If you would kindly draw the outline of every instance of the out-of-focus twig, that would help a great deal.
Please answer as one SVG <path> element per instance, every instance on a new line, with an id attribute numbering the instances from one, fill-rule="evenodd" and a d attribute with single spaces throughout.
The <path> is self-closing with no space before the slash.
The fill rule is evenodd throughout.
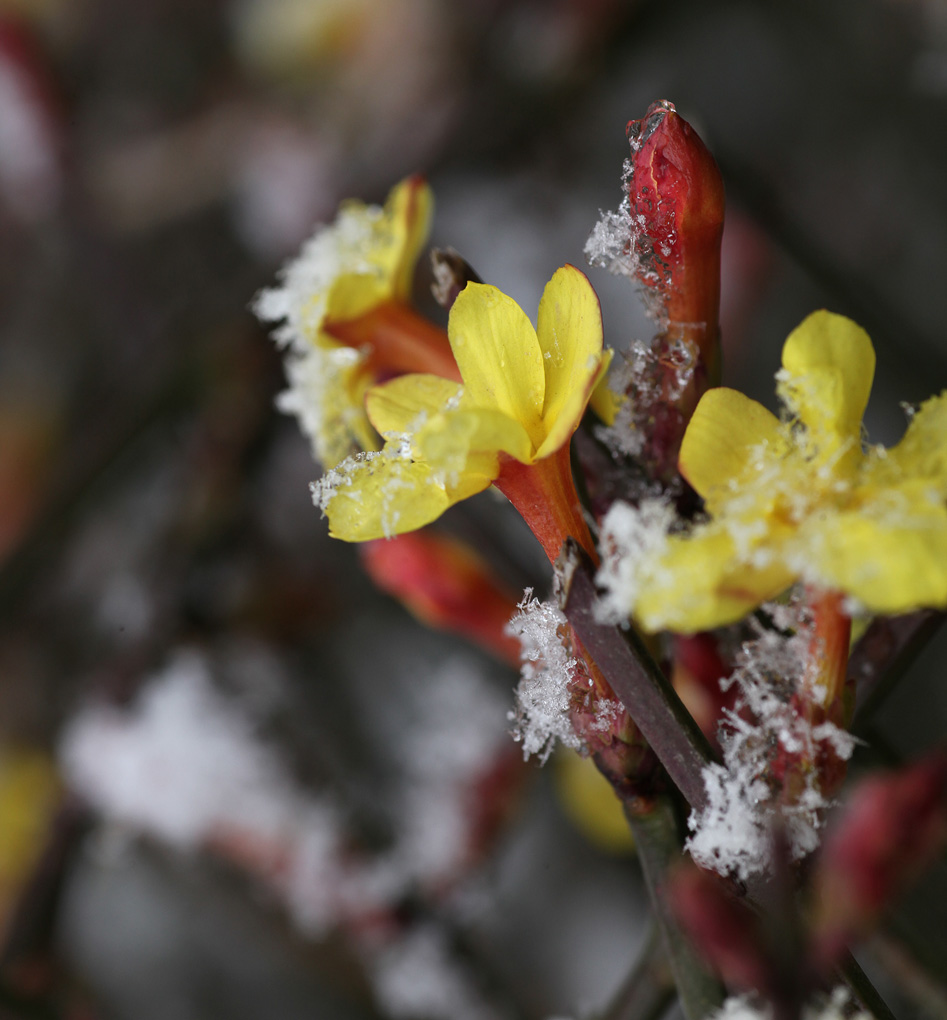
<path id="1" fill-rule="evenodd" d="M 664 947 L 657 928 L 653 925 L 642 950 L 632 969 L 610 1003 L 595 1020 L 660 1020 L 676 998 L 676 990 Z"/>
<path id="2" fill-rule="evenodd" d="M 945 613 L 939 610 L 925 609 L 901 616 L 876 618 L 857 642 L 849 658 L 848 671 L 849 681 L 855 683 L 856 703 L 853 729 L 858 732 L 864 728 L 874 712 L 938 629 L 945 618 Z"/>
<path id="3" fill-rule="evenodd" d="M 625 814 L 634 837 L 664 949 L 682 1008 L 688 1020 L 701 1020 L 723 1004 L 724 990 L 717 979 L 708 972 L 690 941 L 680 928 L 666 894 L 669 871 L 682 860 L 681 842 L 672 804 L 667 797 L 657 798 L 647 805 L 625 804 Z"/>
<path id="4" fill-rule="evenodd" d="M 894 1015 L 866 975 L 854 957 L 848 954 L 838 968 L 840 976 L 843 978 L 859 1004 L 865 1009 L 877 1020 L 895 1020 Z"/>
<path id="5" fill-rule="evenodd" d="M 866 948 L 885 970 L 896 982 L 899 988 L 927 1015 L 938 1020 L 947 1020 L 947 986 L 932 973 L 929 968 L 919 961 L 916 947 L 907 945 L 902 939 L 888 931 L 879 931 L 873 937 Z"/>

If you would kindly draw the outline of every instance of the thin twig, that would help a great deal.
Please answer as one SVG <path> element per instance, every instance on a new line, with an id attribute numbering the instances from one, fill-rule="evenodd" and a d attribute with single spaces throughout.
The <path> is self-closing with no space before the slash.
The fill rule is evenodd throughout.
<path id="1" fill-rule="evenodd" d="M 633 630 L 599 623 L 595 618 L 596 591 L 594 584 L 594 568 L 583 552 L 569 543 L 563 554 L 567 563 L 561 598 L 563 610 L 571 625 L 675 784 L 693 809 L 700 810 L 707 804 L 702 770 L 715 760 L 709 743 L 669 682 Z"/>
<path id="2" fill-rule="evenodd" d="M 652 925 L 644 946 L 632 969 L 607 1007 L 595 1020 L 659 1020 L 677 998 L 675 985 L 659 930 L 656 925 Z"/>
<path id="3" fill-rule="evenodd" d="M 856 703 L 853 729 L 860 730 L 928 642 L 934 635 L 947 615 L 943 611 L 926 609 L 900 616 L 876 618 L 855 645 L 849 658 L 848 677 L 855 685 Z"/>
<path id="4" fill-rule="evenodd" d="M 857 1002 L 877 1020 L 896 1020 L 893 1014 L 851 953 L 847 955 L 838 968 L 839 973 L 854 994 Z"/>
<path id="5" fill-rule="evenodd" d="M 878 931 L 865 947 L 896 983 L 905 996 L 913 1001 L 920 1011 L 937 1020 L 947 1020 L 947 988 L 918 958 L 915 947 L 907 945 L 904 940 L 888 931 Z"/>
<path id="6" fill-rule="evenodd" d="M 720 982 L 709 974 L 692 944 L 679 927 L 666 895 L 666 890 L 669 871 L 682 860 L 681 840 L 670 799 L 665 797 L 655 799 L 648 806 L 625 804 L 625 814 L 634 837 L 658 928 L 683 1011 L 688 1020 L 702 1020 L 722 1005 L 725 994 Z"/>

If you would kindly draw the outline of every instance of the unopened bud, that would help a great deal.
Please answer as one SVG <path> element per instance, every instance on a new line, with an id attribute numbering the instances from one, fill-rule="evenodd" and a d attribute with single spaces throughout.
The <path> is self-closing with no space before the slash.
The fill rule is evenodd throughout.
<path id="1" fill-rule="evenodd" d="M 720 249 L 724 219 L 724 185 L 714 158 L 690 124 L 678 115 L 672 103 L 662 101 L 652 104 L 643 120 L 630 122 L 627 131 L 632 150 L 632 173 L 629 183 L 629 199 L 636 230 L 636 246 L 641 268 L 638 278 L 656 291 L 665 307 L 669 333 L 676 338 L 691 340 L 697 345 L 711 380 L 717 371 L 718 323 L 720 278 Z"/>
<path id="2" fill-rule="evenodd" d="M 709 966 L 729 985 L 745 990 L 754 990 L 764 994 L 771 991 L 773 983 L 773 969 L 759 919 L 749 908 L 728 893 L 719 878 L 694 866 L 685 865 L 673 873 L 668 889 L 670 905 L 679 922 Z"/>
<path id="3" fill-rule="evenodd" d="M 851 940 L 867 931 L 890 902 L 947 842 L 947 753 L 939 752 L 897 773 L 869 778 L 856 789 L 837 824 L 827 838 L 814 876 L 816 961 L 830 968 Z"/>
<path id="4" fill-rule="evenodd" d="M 506 627 L 516 608 L 517 600 L 500 581 L 487 563 L 462 541 L 425 530 L 365 543 L 360 548 L 364 567 L 377 586 L 400 601 L 417 618 L 429 626 L 460 634 L 479 644 L 503 661 L 518 666 L 520 658 L 519 642 L 506 632 Z"/>

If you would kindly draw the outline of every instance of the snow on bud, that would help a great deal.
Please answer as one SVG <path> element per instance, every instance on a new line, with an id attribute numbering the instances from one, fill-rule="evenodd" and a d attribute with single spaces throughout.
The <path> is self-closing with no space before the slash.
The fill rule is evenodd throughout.
<path id="1" fill-rule="evenodd" d="M 639 259 L 639 279 L 658 291 L 664 303 L 670 332 L 679 330 L 698 345 L 706 365 L 712 372 L 717 362 L 717 321 L 719 306 L 720 250 L 724 218 L 724 186 L 715 160 L 691 125 L 678 115 L 672 103 L 661 101 L 653 103 L 642 120 L 629 122 L 627 131 L 632 150 L 632 171 L 628 184 L 630 205 L 636 228 L 635 242 Z"/>

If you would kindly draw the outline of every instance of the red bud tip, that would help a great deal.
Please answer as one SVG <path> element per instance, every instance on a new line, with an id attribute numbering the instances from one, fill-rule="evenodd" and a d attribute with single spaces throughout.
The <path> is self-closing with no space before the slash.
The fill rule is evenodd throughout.
<path id="1" fill-rule="evenodd" d="M 709 370 L 715 366 L 719 308 L 720 252 L 725 206 L 723 180 L 713 157 L 691 125 L 678 115 L 672 103 L 662 100 L 651 105 L 644 119 L 628 123 L 627 132 L 632 151 L 632 173 L 629 183 L 629 198 L 634 221 L 640 231 L 636 239 L 637 253 L 641 261 L 640 280 L 658 292 L 664 301 L 670 331 L 676 325 L 699 346 Z"/>

